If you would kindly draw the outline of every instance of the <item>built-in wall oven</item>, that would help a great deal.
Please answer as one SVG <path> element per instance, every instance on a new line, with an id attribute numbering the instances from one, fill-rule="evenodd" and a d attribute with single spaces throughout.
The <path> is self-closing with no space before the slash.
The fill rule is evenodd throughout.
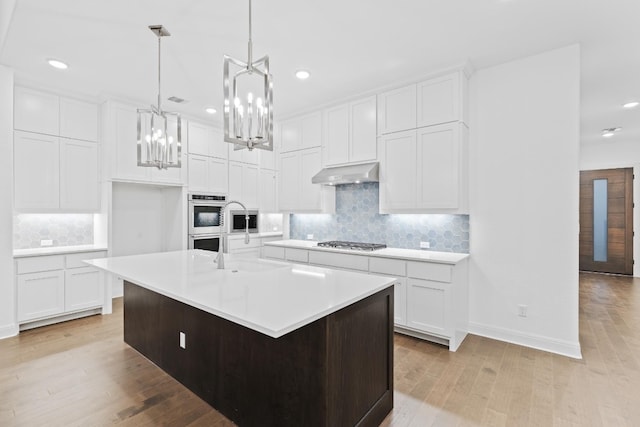
<path id="1" fill-rule="evenodd" d="M 188 194 L 188 218 L 189 222 L 188 233 L 188 245 L 189 249 L 202 249 L 214 251 L 218 250 L 220 243 L 220 235 L 222 231 L 222 210 L 226 202 L 226 196 L 219 195 Z"/>

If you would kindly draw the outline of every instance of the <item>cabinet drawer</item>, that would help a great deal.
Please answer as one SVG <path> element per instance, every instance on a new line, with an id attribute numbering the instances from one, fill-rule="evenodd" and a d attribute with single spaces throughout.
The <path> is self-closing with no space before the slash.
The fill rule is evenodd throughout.
<path id="1" fill-rule="evenodd" d="M 309 254 L 309 263 L 318 265 L 322 265 L 356 270 L 368 271 L 368 263 L 369 265 L 368 257 L 364 256 L 352 255 L 340 253 L 332 253 L 311 251 Z"/>
<path id="2" fill-rule="evenodd" d="M 41 256 L 22 258 L 16 260 L 16 274 L 20 274 L 59 270 L 64 269 L 64 255 L 56 255 L 54 256 Z"/>
<path id="3" fill-rule="evenodd" d="M 380 273 L 395 276 L 406 276 L 406 263 L 405 261 L 373 257 L 369 257 L 369 271 L 373 273 Z"/>
<path id="4" fill-rule="evenodd" d="M 258 248 L 261 246 L 261 242 L 260 238 L 251 236 L 248 244 L 245 245 L 244 234 L 242 238 L 227 238 L 228 244 L 227 249 L 230 251 L 242 250 L 252 248 Z"/>
<path id="5" fill-rule="evenodd" d="M 307 250 L 301 249 L 285 248 L 285 259 L 289 261 L 308 263 L 308 259 L 309 251 Z"/>
<path id="6" fill-rule="evenodd" d="M 17 276 L 17 316 L 18 322 L 22 322 L 59 314 L 64 312 L 65 283 L 63 270 L 51 271 L 25 274 Z"/>
<path id="7" fill-rule="evenodd" d="M 285 248 L 281 247 L 268 246 L 264 246 L 262 249 L 262 254 L 263 258 L 268 258 L 284 260 L 285 258 Z"/>
<path id="8" fill-rule="evenodd" d="M 82 260 L 87 260 L 106 257 L 107 253 L 104 251 L 97 251 L 95 252 L 86 252 L 74 254 L 70 254 L 66 255 L 66 268 L 75 268 L 90 267 L 86 264 Z"/>
<path id="9" fill-rule="evenodd" d="M 414 278 L 450 283 L 452 280 L 452 266 L 447 264 L 432 263 L 424 262 L 407 262 L 407 276 Z"/>

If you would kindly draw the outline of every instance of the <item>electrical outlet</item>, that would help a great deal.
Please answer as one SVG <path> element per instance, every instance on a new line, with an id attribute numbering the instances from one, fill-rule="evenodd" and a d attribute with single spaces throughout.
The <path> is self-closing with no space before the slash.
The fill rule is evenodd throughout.
<path id="1" fill-rule="evenodd" d="M 184 332 L 180 332 L 179 335 L 179 344 L 182 349 L 186 349 L 186 335 Z"/>
<path id="2" fill-rule="evenodd" d="M 523 317 L 527 317 L 527 310 L 528 306 L 527 305 L 519 304 L 518 307 L 518 316 Z"/>
<path id="3" fill-rule="evenodd" d="M 307 234 L 307 240 L 312 240 L 314 239 L 314 235 L 312 234 Z"/>
<path id="4" fill-rule="evenodd" d="M 41 247 L 52 246 L 53 244 L 53 240 L 47 239 L 45 240 L 41 240 L 40 245 L 41 243 Z"/>
<path id="5" fill-rule="evenodd" d="M 430 242 L 426 241 L 421 241 L 420 244 L 420 248 L 423 249 L 429 249 L 430 247 Z"/>

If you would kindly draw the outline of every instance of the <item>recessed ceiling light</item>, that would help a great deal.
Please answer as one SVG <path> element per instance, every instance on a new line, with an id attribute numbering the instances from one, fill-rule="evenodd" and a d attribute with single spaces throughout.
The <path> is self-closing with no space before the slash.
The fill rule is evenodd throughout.
<path id="1" fill-rule="evenodd" d="M 621 129 L 620 127 L 617 127 L 613 128 L 606 128 L 602 130 L 602 136 L 606 138 L 610 138 L 610 137 L 614 136 L 615 133 L 620 131 Z"/>
<path id="2" fill-rule="evenodd" d="M 48 59 L 47 61 L 49 65 L 55 68 L 64 70 L 68 68 L 68 65 L 65 63 L 59 60 L 53 59 Z"/>
<path id="3" fill-rule="evenodd" d="M 305 80 L 310 77 L 310 73 L 308 71 L 304 70 L 297 70 L 295 74 L 296 77 L 301 80 Z"/>
<path id="4" fill-rule="evenodd" d="M 205 111 L 210 114 L 214 114 L 218 111 L 214 108 L 212 107 L 209 107 L 205 108 Z"/>
<path id="5" fill-rule="evenodd" d="M 637 107 L 639 104 L 640 106 L 640 102 L 636 101 L 632 101 L 632 102 L 625 103 L 623 106 L 624 108 L 628 108 L 629 109 Z"/>

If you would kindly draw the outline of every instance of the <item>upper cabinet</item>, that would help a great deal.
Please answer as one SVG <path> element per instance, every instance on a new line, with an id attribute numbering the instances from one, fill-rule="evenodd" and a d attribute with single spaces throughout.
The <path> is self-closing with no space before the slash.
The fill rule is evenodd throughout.
<path id="1" fill-rule="evenodd" d="M 224 141 L 223 133 L 221 130 L 195 122 L 188 122 L 188 150 L 189 154 L 193 154 L 206 156 L 226 159 L 228 158 L 227 149 L 229 144 Z"/>
<path id="2" fill-rule="evenodd" d="M 377 156 L 376 143 L 376 96 L 366 98 L 324 110 L 324 119 L 325 127 L 323 151 L 323 166 L 330 166 L 376 160 Z"/>
<path id="3" fill-rule="evenodd" d="M 91 103 L 59 96 L 23 87 L 16 87 L 14 95 L 14 129 L 19 130 L 94 142 L 98 142 L 98 106 Z"/>
<path id="4" fill-rule="evenodd" d="M 186 133 L 184 127 L 184 120 L 182 124 L 182 147 L 181 160 L 182 164 L 180 168 L 158 169 L 154 167 L 142 167 L 137 165 L 137 107 L 112 101 L 108 101 L 103 108 L 103 132 L 104 150 L 107 155 L 107 173 L 106 178 L 111 180 L 161 184 L 162 185 L 186 185 L 187 173 Z M 171 126 L 177 126 L 175 121 Z"/>
<path id="5" fill-rule="evenodd" d="M 378 95 L 378 135 L 382 135 L 405 130 L 434 125 L 459 121 L 467 122 L 466 109 L 467 78 L 464 70 L 458 70 L 414 84 L 382 93 Z"/>
<path id="6" fill-rule="evenodd" d="M 323 186 L 311 183 L 311 179 L 321 168 L 321 149 L 317 147 L 288 153 L 283 153 L 280 157 L 280 178 L 279 207 L 282 212 L 316 213 L 335 213 L 335 187 Z"/>
<path id="7" fill-rule="evenodd" d="M 280 127 L 281 134 L 280 139 L 281 143 L 280 150 L 282 153 L 309 148 L 320 147 L 322 143 L 322 114 L 320 111 L 310 114 L 281 122 Z"/>

